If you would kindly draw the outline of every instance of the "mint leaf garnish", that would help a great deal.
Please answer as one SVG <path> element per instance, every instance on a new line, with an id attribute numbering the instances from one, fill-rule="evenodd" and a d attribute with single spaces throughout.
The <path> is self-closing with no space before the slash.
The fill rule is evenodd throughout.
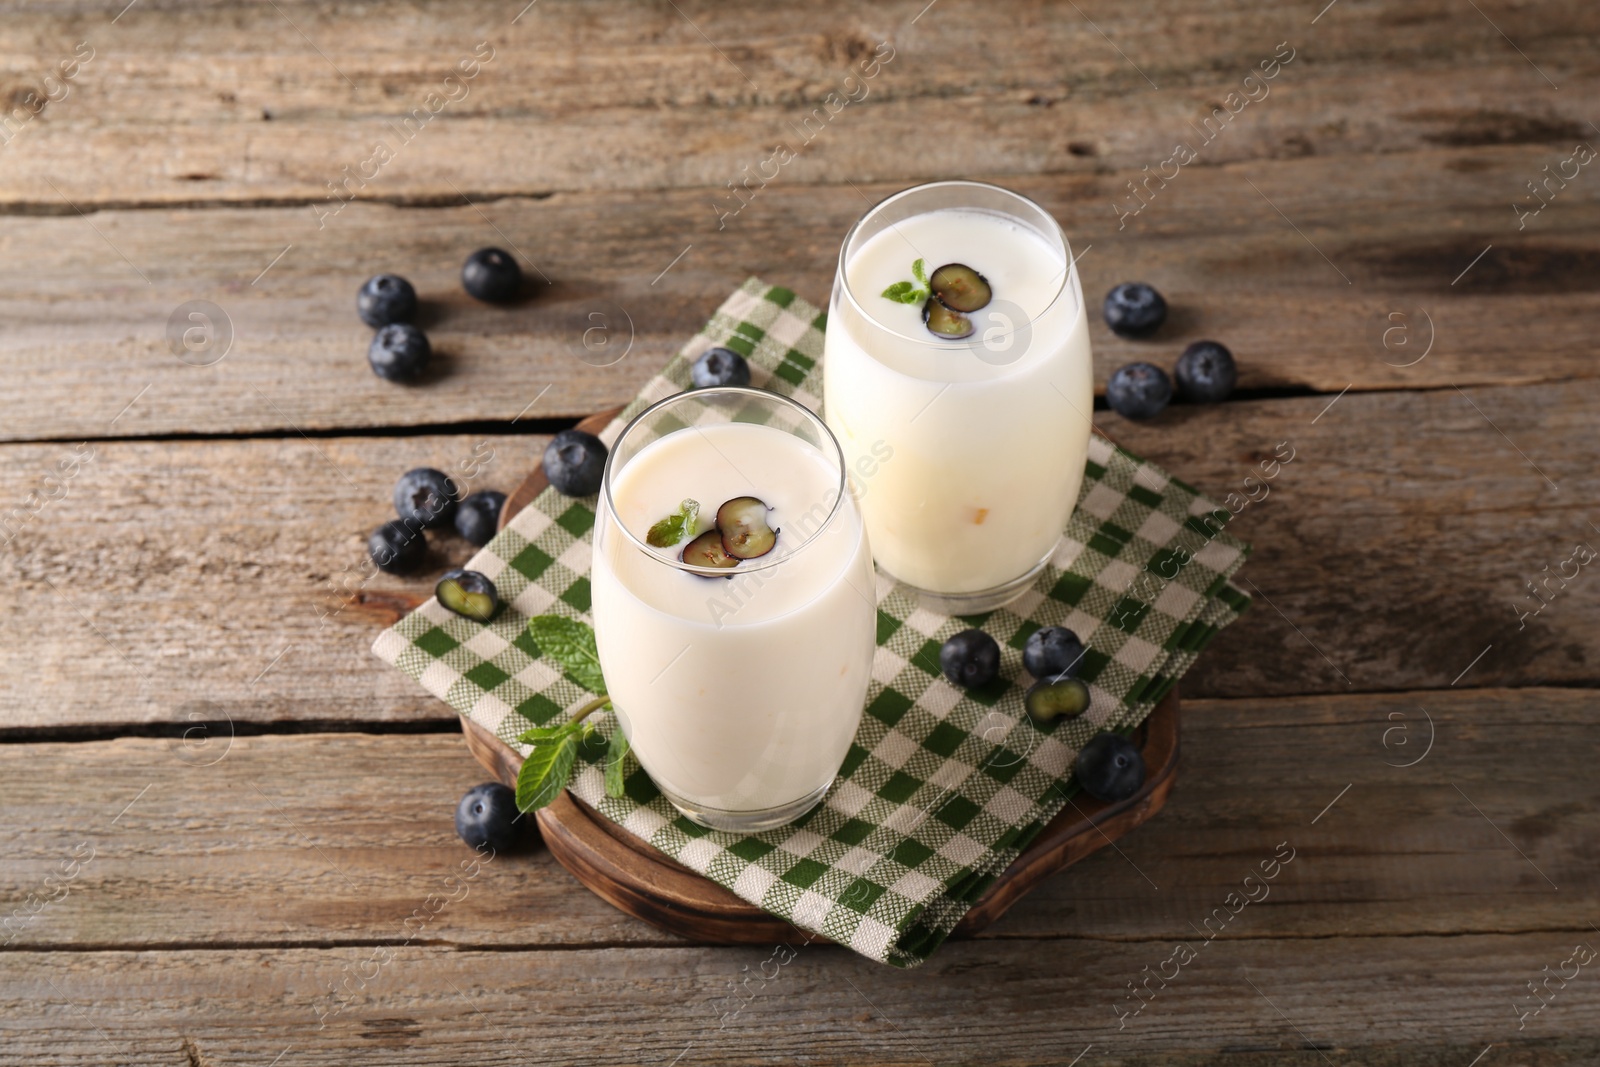
<path id="1" fill-rule="evenodd" d="M 607 692 L 597 653 L 594 631 L 582 622 L 559 615 L 541 615 L 530 619 L 527 626 L 528 632 L 543 653 L 558 662 L 570 679 L 589 691 L 602 694 Z"/>
<path id="2" fill-rule="evenodd" d="M 646 542 L 654 547 L 668 547 L 676 544 L 682 539 L 684 532 L 684 524 L 682 514 L 674 513 L 652 525 L 647 533 Z"/>
<path id="3" fill-rule="evenodd" d="M 522 812 L 535 811 L 548 805 L 566 788 L 574 766 L 582 726 L 571 722 L 557 737 L 538 743 L 524 762 L 518 776 L 516 791 L 516 804 Z"/>
<path id="4" fill-rule="evenodd" d="M 558 662 L 572 681 L 599 695 L 582 706 L 569 721 L 530 728 L 519 735 L 517 741 L 534 745 L 517 776 L 516 803 L 523 812 L 535 811 L 550 804 L 569 784 L 581 748 L 586 760 L 604 758 L 607 794 L 620 797 L 623 778 L 622 764 L 629 747 L 618 723 L 603 750 L 599 748 L 603 737 L 586 718 L 611 703 L 598 659 L 594 630 L 580 621 L 557 615 L 541 615 L 528 620 L 528 630 L 543 654 Z M 698 514 L 698 502 L 685 500 L 677 517 L 692 529 Z"/>
<path id="5" fill-rule="evenodd" d="M 901 281 L 892 284 L 881 293 L 882 297 L 904 304 L 920 304 L 929 297 L 928 280 L 925 270 L 925 261 L 919 257 L 912 265 L 912 273 L 921 287 L 908 281 Z"/>
<path id="6" fill-rule="evenodd" d="M 608 796 L 614 798 L 623 797 L 625 786 L 625 762 L 629 752 L 629 743 L 619 723 L 610 738 L 605 760 L 605 789 Z"/>
<path id="7" fill-rule="evenodd" d="M 679 510 L 654 524 L 647 533 L 647 543 L 655 547 L 669 547 L 677 544 L 687 535 L 692 537 L 695 531 L 700 507 L 698 501 L 686 499 L 680 503 Z"/>

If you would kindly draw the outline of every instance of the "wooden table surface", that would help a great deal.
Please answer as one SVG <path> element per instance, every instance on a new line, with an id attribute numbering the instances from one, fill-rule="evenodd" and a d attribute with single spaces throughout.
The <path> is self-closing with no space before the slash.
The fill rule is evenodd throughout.
<path id="1" fill-rule="evenodd" d="M 1541 1065 L 1600 1061 L 1600 886 L 1594 689 L 1600 682 L 1600 534 L 1596 314 L 1600 309 L 1600 7 L 1580 0 L 1266 0 L 748 4 L 431 0 L 410 4 L 0 1 L 0 215 L 0 804 L 0 1064 L 918 1063 Z M 780 967 L 771 950 L 689 944 L 623 916 L 584 891 L 541 850 L 464 873 L 450 815 L 462 790 L 481 780 L 449 709 L 367 652 L 375 633 L 428 592 L 426 580 L 364 575 L 364 542 L 404 468 L 435 464 L 482 488 L 511 489 L 560 427 L 630 396 L 748 274 L 825 302 L 841 235 L 870 202 L 921 179 L 987 178 L 1039 199 L 1072 236 L 1090 303 L 1118 281 L 1150 280 L 1174 306 L 1159 342 L 1121 342 L 1091 317 L 1096 381 L 1135 357 L 1169 364 L 1189 339 L 1222 339 L 1241 361 L 1238 398 L 1135 425 L 1101 410 L 1099 427 L 1220 499 L 1286 441 L 1295 455 L 1236 521 L 1256 552 L 1242 575 L 1258 602 L 1185 679 L 1185 766 L 1167 811 L 1141 831 L 1052 880 L 976 940 L 948 944 L 921 970 L 898 972 L 830 947 L 806 947 Z M 425 386 L 398 388 L 371 375 L 353 293 L 380 269 L 412 278 L 442 367 Z M 490 243 L 516 251 L 539 293 L 510 311 L 473 304 L 455 280 L 465 254 Z M 1236 911 L 1248 874 L 1292 851 L 1262 900 Z M 212 304 L 210 338 L 174 355 L 195 300 Z"/>

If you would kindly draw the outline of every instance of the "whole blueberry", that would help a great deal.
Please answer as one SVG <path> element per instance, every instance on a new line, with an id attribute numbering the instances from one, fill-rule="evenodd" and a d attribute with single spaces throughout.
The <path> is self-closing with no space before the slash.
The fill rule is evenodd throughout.
<path id="1" fill-rule="evenodd" d="M 1103 307 L 1105 321 L 1115 334 L 1127 338 L 1142 338 L 1154 333 L 1164 322 L 1167 312 L 1166 301 L 1154 288 L 1145 283 L 1131 282 L 1117 285 L 1106 296 Z"/>
<path id="2" fill-rule="evenodd" d="M 1125 365 L 1113 373 L 1106 387 L 1106 400 L 1113 410 L 1129 419 L 1149 419 L 1160 413 L 1170 402 L 1173 391 L 1172 383 L 1163 369 L 1146 362 L 1136 362 Z"/>
<path id="3" fill-rule="evenodd" d="M 953 636 L 944 642 L 940 650 L 940 665 L 944 674 L 952 683 L 970 688 L 986 684 L 996 677 L 999 669 L 1000 651 L 995 639 L 981 630 L 968 629 Z"/>
<path id="4" fill-rule="evenodd" d="M 499 248 L 485 248 L 472 253 L 465 262 L 461 276 L 463 286 L 470 296 L 489 303 L 504 303 L 514 300 L 520 292 L 522 277 L 521 269 L 511 254 Z"/>
<path id="5" fill-rule="evenodd" d="M 368 279 L 358 291 L 357 304 L 358 313 L 363 322 L 372 327 L 379 328 L 390 324 L 411 322 L 417 309 L 417 298 L 414 288 L 406 279 L 392 274 L 379 274 Z"/>
<path id="6" fill-rule="evenodd" d="M 1117 733 L 1103 732 L 1092 738 L 1078 753 L 1074 772 L 1085 791 L 1100 801 L 1113 802 L 1124 800 L 1138 792 L 1145 780 L 1145 766 L 1140 750 L 1127 738 Z"/>
<path id="7" fill-rule="evenodd" d="M 463 538 L 480 547 L 487 544 L 497 532 L 500 515 L 506 498 L 505 494 L 494 490 L 481 490 L 469 495 L 458 504 L 454 517 L 455 529 Z"/>
<path id="8" fill-rule="evenodd" d="M 1028 637 L 1023 652 L 1023 665 L 1034 678 L 1043 680 L 1076 675 L 1085 649 L 1079 637 L 1069 629 L 1057 626 L 1042 627 Z"/>
<path id="9" fill-rule="evenodd" d="M 378 527 L 369 535 L 368 544 L 369 556 L 379 569 L 389 573 L 406 573 L 420 566 L 427 554 L 425 536 L 420 525 L 393 520 Z"/>
<path id="10" fill-rule="evenodd" d="M 691 366 L 691 378 L 694 388 L 704 388 L 720 386 L 749 386 L 751 378 L 748 362 L 741 354 L 725 347 L 714 347 L 702 354 Z"/>
<path id="11" fill-rule="evenodd" d="M 579 497 L 592 495 L 600 489 L 607 453 L 606 447 L 595 435 L 574 429 L 560 432 L 551 441 L 543 454 L 543 469 L 551 485 L 565 495 Z"/>
<path id="12" fill-rule="evenodd" d="M 448 526 L 454 516 L 460 494 L 454 483 L 443 472 L 430 468 L 417 468 L 406 472 L 396 484 L 393 493 L 393 502 L 400 519 L 427 527 Z"/>
<path id="13" fill-rule="evenodd" d="M 1174 374 L 1180 395 L 1192 402 L 1217 402 L 1226 399 L 1231 393 L 1237 381 L 1237 372 L 1234 359 L 1229 349 L 1217 342 L 1204 340 L 1189 345 L 1180 356 L 1176 364 Z"/>
<path id="14" fill-rule="evenodd" d="M 519 829 L 517 822 L 519 814 L 513 790 L 497 781 L 476 786 L 466 792 L 458 804 L 455 815 L 455 828 L 458 835 L 470 848 L 498 853 L 511 851 L 517 845 Z"/>
<path id="15" fill-rule="evenodd" d="M 407 323 L 391 323 L 380 328 L 375 334 L 369 346 L 368 358 L 373 371 L 380 377 L 390 381 L 403 382 L 412 381 L 421 376 L 431 358 L 431 346 L 425 334 L 418 328 Z"/>

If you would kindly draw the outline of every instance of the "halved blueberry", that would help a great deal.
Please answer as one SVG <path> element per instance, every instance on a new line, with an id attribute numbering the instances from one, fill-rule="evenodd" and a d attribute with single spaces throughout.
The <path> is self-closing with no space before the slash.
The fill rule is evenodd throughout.
<path id="1" fill-rule="evenodd" d="M 391 520 L 373 530 L 367 542 L 370 558 L 380 570 L 390 573 L 401 574 L 414 570 L 421 565 L 427 554 L 425 535 L 420 524 Z"/>
<path id="2" fill-rule="evenodd" d="M 1234 359 L 1228 348 L 1214 341 L 1204 340 L 1188 345 L 1180 356 L 1175 366 L 1175 377 L 1180 395 L 1192 402 L 1217 402 L 1226 399 L 1231 393 L 1237 381 L 1237 371 Z"/>
<path id="3" fill-rule="evenodd" d="M 941 337 L 952 339 L 960 339 L 971 335 L 975 328 L 973 322 L 963 314 L 947 307 L 937 297 L 931 296 L 923 303 L 922 314 L 923 322 L 929 331 Z"/>
<path id="4" fill-rule="evenodd" d="M 1081 641 L 1072 630 L 1058 626 L 1041 627 L 1028 637 L 1023 650 L 1023 663 L 1026 670 L 1037 679 L 1051 679 L 1067 674 L 1075 674 L 1085 650 Z"/>
<path id="5" fill-rule="evenodd" d="M 375 334 L 369 346 L 368 357 L 371 368 L 378 376 L 390 381 L 403 382 L 413 381 L 422 375 L 431 357 L 431 346 L 425 334 L 418 328 L 408 323 L 391 323 L 380 328 Z"/>
<path id="6" fill-rule="evenodd" d="M 1104 320 L 1114 333 L 1124 338 L 1143 338 L 1153 333 L 1164 323 L 1167 313 L 1167 305 L 1161 294 L 1148 284 L 1134 282 L 1117 285 L 1106 296 L 1103 307 Z"/>
<path id="7" fill-rule="evenodd" d="M 543 453 L 543 469 L 551 485 L 565 495 L 577 497 L 589 496 L 599 491 L 608 450 L 597 436 L 583 431 L 571 429 L 556 434 Z"/>
<path id="8" fill-rule="evenodd" d="M 696 566 L 727 569 L 737 566 L 740 561 L 726 552 L 721 535 L 715 528 L 696 537 L 685 546 L 680 556 L 682 562 Z"/>
<path id="9" fill-rule="evenodd" d="M 715 347 L 708 350 L 695 360 L 691 367 L 691 382 L 696 389 L 721 386 L 749 386 L 751 379 L 748 361 L 740 353 L 725 347 Z"/>
<path id="10" fill-rule="evenodd" d="M 478 250 L 470 255 L 464 263 L 461 277 L 463 286 L 469 295 L 488 303 L 505 303 L 514 300 L 520 292 L 522 280 L 521 269 L 511 254 L 501 249 L 492 247 Z"/>
<path id="11" fill-rule="evenodd" d="M 448 526 L 454 515 L 460 493 L 451 479 L 441 471 L 431 468 L 417 468 L 406 472 L 397 482 L 393 492 L 393 503 L 400 519 L 430 527 Z"/>
<path id="12" fill-rule="evenodd" d="M 379 274 L 368 279 L 358 291 L 357 304 L 358 314 L 364 323 L 377 329 L 394 323 L 411 323 L 417 309 L 417 297 L 414 289 L 406 279 L 392 274 Z"/>
<path id="13" fill-rule="evenodd" d="M 742 496 L 727 501 L 719 507 L 716 517 L 716 526 L 726 553 L 736 559 L 753 559 L 764 555 L 773 548 L 779 531 L 770 527 L 767 522 L 768 506 L 761 500 L 752 496 Z"/>
<path id="14" fill-rule="evenodd" d="M 1097 799 L 1106 802 L 1121 801 L 1137 793 L 1144 783 L 1146 771 L 1141 752 L 1128 738 L 1116 733 L 1103 732 L 1091 739 L 1078 753 L 1075 765 L 1075 774 L 1085 791 Z"/>
<path id="15" fill-rule="evenodd" d="M 953 263 L 938 267 L 929 278 L 929 287 L 934 296 L 947 308 L 953 311 L 968 313 L 979 310 L 987 305 L 992 298 L 992 289 L 984 276 L 965 264 Z"/>
<path id="16" fill-rule="evenodd" d="M 1061 718 L 1075 718 L 1087 710 L 1090 703 L 1090 693 L 1085 683 L 1075 678 L 1062 676 L 1052 679 L 1038 681 L 1024 694 L 1024 705 L 1028 715 L 1037 723 L 1047 724 Z"/>
<path id="17" fill-rule="evenodd" d="M 940 668 L 952 683 L 970 688 L 985 685 L 998 676 L 1000 658 L 999 646 L 993 637 L 979 629 L 968 629 L 953 636 L 944 642 L 940 650 Z"/>
<path id="18" fill-rule="evenodd" d="M 455 512 L 454 523 L 457 532 L 472 544 L 480 547 L 487 544 L 497 532 L 500 515 L 506 498 L 506 494 L 492 490 L 481 490 L 471 494 L 461 501 Z"/>
<path id="19" fill-rule="evenodd" d="M 454 613 L 478 622 L 486 623 L 490 621 L 501 604 L 498 593 L 492 581 L 480 572 L 460 569 L 454 569 L 442 576 L 435 588 L 435 595 L 441 605 Z"/>
<path id="20" fill-rule="evenodd" d="M 500 783 L 491 781 L 470 789 L 461 799 L 455 812 L 455 829 L 461 839 L 473 849 L 481 851 L 486 848 L 493 853 L 509 852 L 517 845 L 519 834 L 518 822 L 519 814 L 513 790 Z"/>
<path id="21" fill-rule="evenodd" d="M 1115 411 L 1129 419 L 1149 419 L 1160 413 L 1170 402 L 1173 390 L 1171 382 L 1164 370 L 1147 362 L 1135 362 L 1119 368 L 1108 381 L 1105 394 L 1108 405 Z"/>

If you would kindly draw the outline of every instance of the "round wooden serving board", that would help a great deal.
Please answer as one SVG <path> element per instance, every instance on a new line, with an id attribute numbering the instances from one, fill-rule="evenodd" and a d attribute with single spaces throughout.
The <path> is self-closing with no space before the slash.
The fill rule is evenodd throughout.
<path id="1" fill-rule="evenodd" d="M 556 859 L 592 891 L 628 914 L 695 941 L 714 943 L 774 943 L 806 934 L 666 856 L 566 793 L 536 815 L 545 842 Z M 1176 689 L 1161 701 L 1133 736 L 1143 753 L 1148 775 L 1142 790 L 1127 800 L 1107 805 L 1080 793 L 977 900 L 952 935 L 969 936 L 987 927 L 1047 876 L 1094 853 L 1154 816 L 1163 806 L 1174 784 L 1179 754 L 1178 697 Z M 523 757 L 484 727 L 463 719 L 464 738 L 475 757 L 502 782 L 514 787 Z M 508 497 L 499 520 L 502 528 L 548 484 L 541 469 L 535 469 Z M 577 427 L 596 434 L 613 420 L 619 409 L 594 415 Z"/>

